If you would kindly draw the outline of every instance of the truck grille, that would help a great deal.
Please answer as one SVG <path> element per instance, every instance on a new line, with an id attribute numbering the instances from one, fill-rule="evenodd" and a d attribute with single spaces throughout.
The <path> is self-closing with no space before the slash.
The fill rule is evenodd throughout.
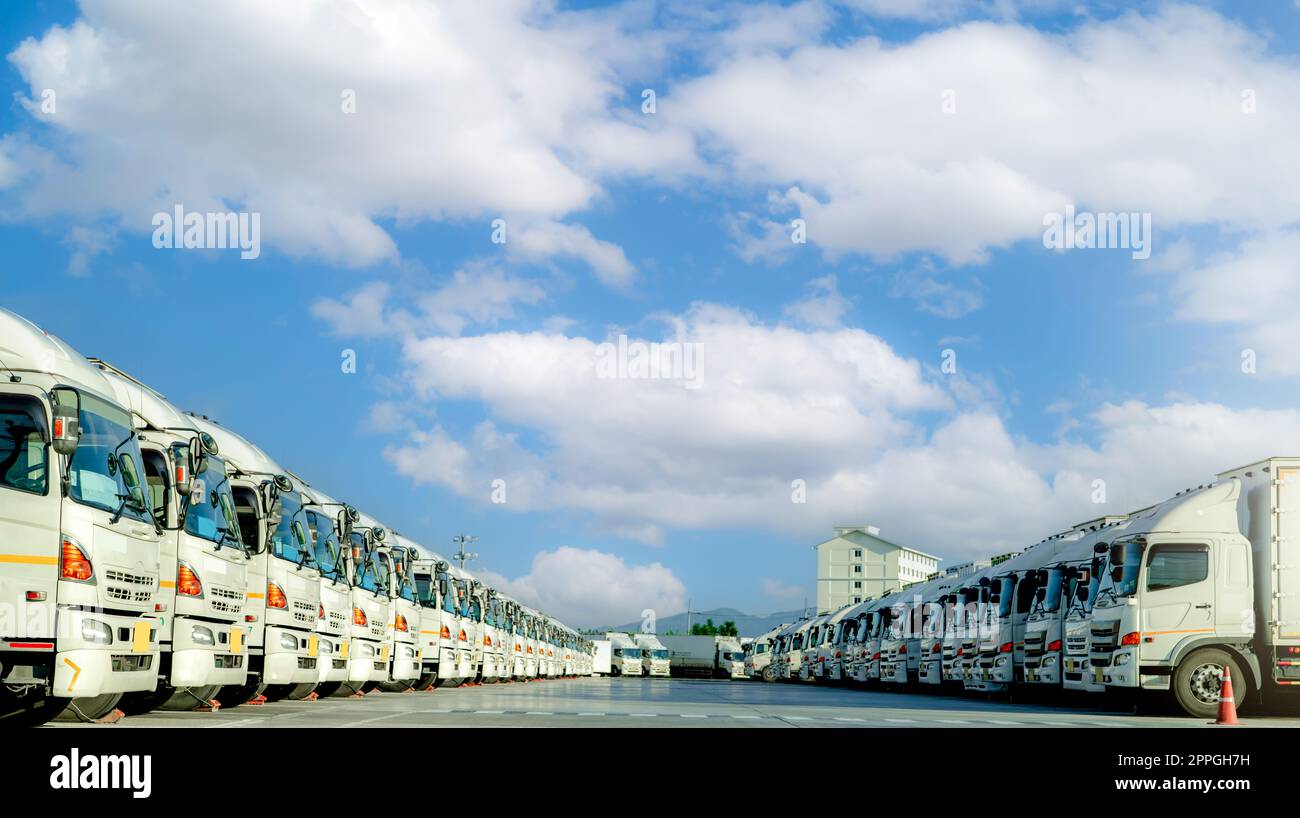
<path id="1" fill-rule="evenodd" d="M 294 601 L 293 605 L 294 609 L 294 617 L 295 621 L 306 624 L 310 624 L 314 621 L 316 611 L 311 604 L 300 601 Z"/>
<path id="2" fill-rule="evenodd" d="M 338 658 L 332 659 L 332 668 L 336 670 L 346 668 L 347 660 Z"/>
<path id="3" fill-rule="evenodd" d="M 242 611 L 245 598 L 244 592 L 219 586 L 209 586 L 209 603 L 212 609 L 222 613 L 237 614 Z"/>
<path id="4" fill-rule="evenodd" d="M 1090 659 L 1093 666 L 1105 667 L 1111 665 L 1111 655 L 1117 646 L 1119 625 L 1117 621 L 1109 624 L 1098 626 L 1094 624 L 1091 628 L 1091 638 Z"/>
<path id="5" fill-rule="evenodd" d="M 1072 655 L 1081 655 L 1087 653 L 1088 642 L 1086 635 L 1072 635 L 1067 637 L 1066 644 L 1067 652 Z"/>
<path id="6" fill-rule="evenodd" d="M 1026 634 L 1024 645 L 1025 653 L 1026 657 L 1037 657 L 1042 655 L 1045 651 L 1045 635 L 1041 633 L 1035 634 Z"/>
<path id="7" fill-rule="evenodd" d="M 157 577 L 153 575 L 134 573 L 117 569 L 108 569 L 104 572 L 106 594 L 114 600 L 139 604 L 148 603 L 152 598 L 157 586 Z"/>
<path id="8" fill-rule="evenodd" d="M 243 667 L 244 657 L 240 655 L 215 654 L 214 659 L 215 667 L 219 669 L 234 669 Z"/>
<path id="9" fill-rule="evenodd" d="M 317 659 L 310 657 L 298 657 L 298 669 L 314 669 L 317 665 Z"/>

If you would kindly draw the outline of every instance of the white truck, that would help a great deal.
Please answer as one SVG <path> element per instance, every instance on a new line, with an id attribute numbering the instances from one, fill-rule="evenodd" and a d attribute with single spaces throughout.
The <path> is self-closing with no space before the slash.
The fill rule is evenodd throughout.
<path id="1" fill-rule="evenodd" d="M 256 592 L 249 587 L 250 568 L 266 546 L 255 526 L 241 532 L 230 470 L 215 439 L 158 393 L 102 361 L 94 362 L 122 406 L 128 407 L 134 420 L 152 515 L 164 531 L 159 554 L 160 578 L 153 608 L 159 627 L 160 649 L 157 685 L 149 692 L 135 692 L 124 697 L 117 707 L 130 716 L 155 709 L 186 710 L 224 704 L 235 707 L 249 696 L 220 696 L 221 691 L 249 689 L 254 696 L 257 686 L 248 687 L 250 662 L 250 598 Z M 263 507 L 271 498 L 257 488 L 256 502 Z"/>
<path id="2" fill-rule="evenodd" d="M 287 473 L 259 448 L 235 433 L 203 417 L 190 417 L 196 427 L 216 441 L 228 468 L 228 481 L 244 547 L 252 555 L 247 565 L 248 599 L 244 613 L 248 675 L 244 684 L 224 686 L 213 698 L 224 707 L 238 706 L 261 693 L 271 702 L 288 697 L 298 685 L 315 684 L 318 678 L 319 637 L 315 631 L 320 604 L 320 577 L 302 495 Z"/>
<path id="3" fill-rule="evenodd" d="M 626 633 L 618 632 L 610 632 L 606 634 L 611 645 L 612 659 L 612 671 L 614 675 L 623 676 L 642 676 L 644 671 L 641 659 L 641 650 L 636 644 Z"/>
<path id="4" fill-rule="evenodd" d="M 881 657 L 880 679 L 882 683 L 904 685 L 919 681 L 923 656 L 923 636 L 936 634 L 941 615 L 936 609 L 938 597 L 945 594 L 955 581 L 952 577 L 938 576 L 903 589 L 891 607 L 889 628 L 882 636 L 880 649 Z M 926 671 L 932 679 L 936 676 L 937 666 L 927 664 Z M 932 653 L 936 642 L 930 641 L 927 645 Z"/>
<path id="5" fill-rule="evenodd" d="M 670 666 L 669 651 L 654 634 L 636 634 L 634 638 L 637 646 L 641 649 L 644 673 L 648 676 L 668 677 L 670 673 Z"/>
<path id="6" fill-rule="evenodd" d="M 771 682 L 775 680 L 775 668 L 772 664 L 772 653 L 774 641 L 779 633 L 787 626 L 780 625 L 752 639 L 745 649 L 745 677 Z"/>
<path id="7" fill-rule="evenodd" d="M 391 692 L 401 692 L 413 688 L 421 675 L 420 653 L 421 607 L 417 599 L 413 567 L 419 552 L 417 544 L 394 531 L 387 548 L 390 577 L 388 584 L 389 598 L 388 626 L 386 630 L 385 643 L 389 657 L 387 676 L 380 684 L 381 689 Z"/>
<path id="8" fill-rule="evenodd" d="M 1106 531 L 1124 520 L 1122 516 L 1108 516 L 1076 525 L 1069 540 L 1058 552 L 1053 562 L 1039 569 L 1038 588 L 1024 631 L 1024 682 L 1031 685 L 1062 685 L 1065 662 L 1065 623 L 1073 601 L 1079 601 L 1078 587 L 1087 587 L 1091 580 L 1095 544 Z"/>
<path id="9" fill-rule="evenodd" d="M 124 693 L 153 691 L 159 675 L 159 621 L 152 615 L 161 574 L 160 551 L 163 534 L 153 517 L 136 430 L 127 408 L 114 398 L 111 384 L 73 348 L 10 311 L 0 309 L 0 357 L 5 373 L 0 386 L 0 612 L 0 726 L 44 724 L 76 700 L 81 718 L 98 718 L 111 712 Z"/>
<path id="10" fill-rule="evenodd" d="M 450 564 L 439 555 L 426 549 L 421 549 L 412 567 L 417 599 L 421 607 L 420 645 L 421 673 L 415 685 L 416 689 L 424 690 L 435 685 L 445 684 L 453 677 L 456 662 L 452 628 L 458 627 L 452 607 L 454 599 L 448 572 Z"/>
<path id="11" fill-rule="evenodd" d="M 741 679 L 746 678 L 744 660 L 745 656 L 744 651 L 738 639 L 730 637 L 718 637 L 716 646 L 715 675 L 733 679 Z"/>
<path id="12" fill-rule="evenodd" d="M 1294 703 L 1300 679 L 1300 568 L 1300 513 L 1300 457 L 1274 457 L 1221 473 L 1217 483 L 1189 490 L 1143 512 L 1135 513 L 1124 531 L 1109 541 L 1110 587 L 1100 591 L 1091 616 L 1091 671 L 1109 688 L 1164 691 L 1189 715 L 1208 719 L 1217 713 L 1220 684 L 1225 668 L 1231 668 L 1235 699 L 1247 708 L 1261 698 Z"/>
<path id="13" fill-rule="evenodd" d="M 369 691 L 388 678 L 389 646 L 385 641 L 390 603 L 389 593 L 390 563 L 385 544 L 388 538 L 387 528 L 361 511 L 351 533 L 349 547 L 345 550 L 351 583 L 350 592 L 351 614 L 346 654 L 348 662 L 348 676 L 339 693 L 356 694 Z"/>
<path id="14" fill-rule="evenodd" d="M 318 641 L 317 681 L 310 690 L 301 684 L 289 698 L 305 698 L 314 692 L 317 697 L 327 697 L 337 692 L 348 677 L 347 643 L 351 616 L 351 584 L 344 544 L 351 541 L 352 527 L 359 519 L 359 511 L 298 480 L 297 487 L 302 496 L 309 535 L 314 546 L 315 562 L 320 575 L 320 599 L 316 622 Z"/>

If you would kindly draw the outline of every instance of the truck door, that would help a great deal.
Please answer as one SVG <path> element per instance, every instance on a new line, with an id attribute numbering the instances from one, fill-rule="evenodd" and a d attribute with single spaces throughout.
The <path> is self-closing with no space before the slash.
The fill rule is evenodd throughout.
<path id="1" fill-rule="evenodd" d="M 1188 636 L 1214 633 L 1215 567 L 1208 543 L 1182 542 L 1178 543 L 1155 543 L 1146 548 L 1144 577 L 1141 592 L 1143 615 L 1140 656 L 1145 661 L 1156 661 L 1170 658 L 1176 645 Z"/>
<path id="2" fill-rule="evenodd" d="M 35 397 L 0 392 L 0 638 L 37 639 L 48 640 L 55 636 L 54 616 L 60 545 L 60 491 L 57 459 L 46 442 L 48 426 L 44 406 Z"/>

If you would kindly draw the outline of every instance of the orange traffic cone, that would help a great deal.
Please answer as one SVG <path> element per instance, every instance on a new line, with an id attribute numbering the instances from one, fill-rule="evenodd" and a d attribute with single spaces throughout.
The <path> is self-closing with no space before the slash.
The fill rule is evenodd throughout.
<path id="1" fill-rule="evenodd" d="M 1219 725 L 1238 725 L 1229 667 L 1225 666 L 1221 682 L 1218 716 L 1214 724 Z"/>

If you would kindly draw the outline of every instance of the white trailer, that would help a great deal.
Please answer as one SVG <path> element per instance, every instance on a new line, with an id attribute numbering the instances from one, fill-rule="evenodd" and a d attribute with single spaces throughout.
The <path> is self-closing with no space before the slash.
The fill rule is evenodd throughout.
<path id="1" fill-rule="evenodd" d="M 597 639 L 590 642 L 593 648 L 590 674 L 601 676 L 607 676 L 612 674 L 612 649 L 611 642 L 606 639 Z"/>

